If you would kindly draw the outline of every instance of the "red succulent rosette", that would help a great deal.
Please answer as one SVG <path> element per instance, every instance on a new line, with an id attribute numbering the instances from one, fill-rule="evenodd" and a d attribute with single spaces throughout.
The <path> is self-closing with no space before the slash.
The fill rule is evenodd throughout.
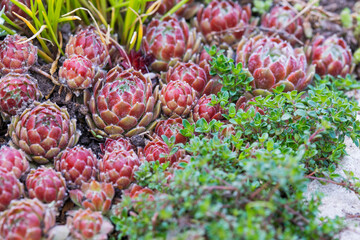
<path id="1" fill-rule="evenodd" d="M 167 73 L 166 78 L 167 83 L 179 80 L 187 82 L 196 92 L 198 97 L 199 96 L 204 92 L 202 91 L 204 91 L 208 81 L 207 75 L 204 69 L 200 67 L 200 66 L 196 64 L 191 62 L 186 63 L 178 62 L 174 67 L 170 67 Z"/>
<path id="2" fill-rule="evenodd" d="M 36 198 L 45 203 L 50 203 L 54 201 L 56 204 L 56 206 L 61 206 L 66 195 L 66 184 L 65 180 L 61 174 L 50 168 L 42 167 L 37 169 L 32 169 L 27 177 L 26 181 L 26 185 L 28 192 L 29 198 Z"/>
<path id="3" fill-rule="evenodd" d="M 193 118 L 195 122 L 203 118 L 208 122 L 209 122 L 214 119 L 219 120 L 223 119 L 222 115 L 224 112 L 219 103 L 213 106 L 211 104 L 211 99 L 212 99 L 211 95 L 205 96 L 207 95 L 203 95 L 199 100 L 195 106 L 193 112 Z"/>
<path id="4" fill-rule="evenodd" d="M 159 121 L 157 124 L 154 132 L 161 138 L 163 134 L 164 135 L 170 139 L 173 136 L 175 136 L 175 143 L 181 143 L 185 144 L 187 142 L 187 138 L 183 136 L 180 132 L 180 130 L 184 128 L 182 122 L 182 118 L 177 118 L 173 119 L 169 118 L 171 119 L 163 120 Z"/>
<path id="5" fill-rule="evenodd" d="M 309 61 L 312 61 L 312 64 L 316 65 L 316 73 L 322 76 L 329 74 L 335 77 L 339 76 L 345 77 L 347 74 L 352 73 L 354 67 L 352 61 L 352 55 L 351 51 L 349 47 L 343 39 L 334 35 L 326 39 L 324 36 L 319 36 L 315 38 L 310 46 L 307 50 L 307 56 Z"/>
<path id="6" fill-rule="evenodd" d="M 23 195 L 24 191 L 23 185 L 18 179 L 13 172 L 6 172 L 4 169 L 0 168 L 0 211 L 4 211 L 8 206 L 12 200 L 20 198 Z"/>
<path id="7" fill-rule="evenodd" d="M 305 89 L 311 82 L 314 74 L 314 66 L 312 65 L 308 66 L 304 51 L 299 48 L 294 49 L 289 43 L 279 38 L 270 38 L 259 35 L 250 39 L 244 39 L 238 44 L 236 62 L 243 64 L 244 68 L 247 68 L 252 75 L 254 79 L 252 82 L 253 92 L 254 95 L 266 95 L 271 89 L 283 84 L 285 85 L 285 91 L 289 91 L 296 90 L 300 91 Z"/>
<path id="8" fill-rule="evenodd" d="M 29 41 L 24 42 L 25 38 L 19 35 L 15 34 L 16 35 L 7 35 L 5 39 L 0 43 L 0 73 L 4 75 L 8 73 L 20 73 L 18 74 L 26 73 L 30 68 L 33 65 L 37 62 L 37 47 L 35 46 Z"/>
<path id="9" fill-rule="evenodd" d="M 170 81 L 167 85 L 163 86 L 160 96 L 160 100 L 162 104 L 162 112 L 168 116 L 175 117 L 185 117 L 189 115 L 196 101 L 196 93 L 194 89 L 186 82 L 179 80 L 175 81 Z"/>
<path id="10" fill-rule="evenodd" d="M 96 178 L 97 170 L 97 159 L 91 149 L 88 149 L 81 146 L 76 146 L 73 148 L 68 148 L 64 150 L 61 154 L 61 156 L 56 158 L 54 162 L 55 168 L 57 171 L 61 172 L 67 181 L 68 185 L 75 186 L 81 186 L 84 182 L 88 182 Z"/>
<path id="11" fill-rule="evenodd" d="M 240 40 L 244 34 L 245 30 L 248 26 L 251 15 L 251 9 L 249 5 L 241 7 L 238 3 L 228 0 L 223 1 L 215 0 L 198 12 L 196 20 L 196 24 L 198 29 L 205 37 L 208 43 L 210 43 L 215 39 L 222 43 L 232 44 L 238 40 Z"/>
<path id="12" fill-rule="evenodd" d="M 271 11 L 263 16 L 261 23 L 262 27 L 270 28 L 269 34 L 271 35 L 279 31 L 284 31 L 290 35 L 295 37 L 301 41 L 304 37 L 303 21 L 302 17 L 294 18 L 298 15 L 293 9 L 288 6 L 276 6 L 271 9 Z M 293 46 L 296 42 L 296 40 L 282 35 L 280 34 L 284 39 L 289 41 Z"/>
<path id="13" fill-rule="evenodd" d="M 146 29 L 146 33 L 143 42 L 143 48 L 146 53 L 154 56 L 155 60 L 151 65 L 152 69 L 156 71 L 166 71 L 169 65 L 173 64 L 180 60 L 186 62 L 190 59 L 194 52 L 196 52 L 199 46 L 199 40 L 196 39 L 195 31 L 189 32 L 189 28 L 184 19 L 178 20 L 177 18 L 168 16 L 162 20 L 154 19 L 150 22 Z"/>
<path id="14" fill-rule="evenodd" d="M 102 67 L 106 66 L 110 58 L 107 48 L 107 44 L 103 43 L 99 34 L 94 26 L 90 26 L 79 30 L 75 35 L 71 36 L 66 46 L 65 52 L 68 57 L 72 57 L 74 55 L 79 55 L 85 57 L 91 61 L 97 66 Z"/>
<path id="15" fill-rule="evenodd" d="M 4 113 L 11 116 L 16 115 L 17 111 L 23 107 L 25 107 L 33 101 L 41 100 L 40 99 L 42 96 L 37 84 L 37 81 L 28 75 L 10 73 L 6 75 L 0 79 L 0 110 Z"/>
<path id="16" fill-rule="evenodd" d="M 0 149 L 0 169 L 1 169 L 7 172 L 13 172 L 17 178 L 19 178 L 25 173 L 29 170 L 29 164 L 24 153 L 23 152 L 12 147 L 4 146 L 3 145 Z"/>
<path id="17" fill-rule="evenodd" d="M 153 93 L 151 79 L 144 77 L 143 73 L 131 69 L 127 69 L 119 74 L 114 78 L 107 77 L 107 82 L 99 81 L 95 86 L 94 93 L 89 102 L 90 114 L 86 118 L 88 124 L 95 134 L 116 139 L 123 136 L 132 136 L 144 132 L 149 124 L 156 119 L 160 111 L 160 103 L 157 102 L 158 94 L 158 87 Z"/>
<path id="18" fill-rule="evenodd" d="M 68 147 L 73 147 L 77 142 L 79 137 L 79 133 L 76 129 L 76 119 L 71 119 L 66 108 L 61 108 L 55 104 L 49 101 L 41 103 L 35 102 L 31 108 L 28 108 L 20 115 L 13 117 L 10 125 L 8 131 L 11 138 L 11 144 L 22 150 L 34 161 L 41 164 L 46 163 L 54 159 L 60 152 Z"/>
<path id="19" fill-rule="evenodd" d="M 55 209 L 41 202 L 37 199 L 21 199 L 23 200 L 12 201 L 8 209 L 3 212 L 0 216 L 0 239 L 41 239 L 45 238 L 50 229 L 55 225 L 56 215 Z"/>

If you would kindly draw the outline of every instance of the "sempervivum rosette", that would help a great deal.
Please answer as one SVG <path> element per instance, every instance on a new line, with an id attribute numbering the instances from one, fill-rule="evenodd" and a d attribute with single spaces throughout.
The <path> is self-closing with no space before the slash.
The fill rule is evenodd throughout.
<path id="1" fill-rule="evenodd" d="M 331 75 L 335 77 L 340 76 L 344 77 L 348 74 L 352 72 L 353 68 L 352 59 L 352 54 L 350 49 L 346 43 L 343 39 L 333 35 L 332 37 L 326 38 L 323 36 L 319 36 L 315 38 L 310 46 L 307 50 L 308 61 L 312 61 L 312 64 L 316 65 L 316 73 L 322 76 L 327 74 Z"/>
<path id="2" fill-rule="evenodd" d="M 55 209 L 49 206 L 42 203 L 37 199 L 24 199 L 16 201 L 12 201 L 8 209 L 0 215 L 0 239 L 38 239 L 36 240 L 44 239 L 49 231 L 55 224 L 56 217 L 56 213 Z"/>
<path id="3" fill-rule="evenodd" d="M 283 84 L 285 85 L 285 91 L 289 91 L 296 90 L 300 91 L 306 88 L 311 83 L 315 70 L 313 65 L 308 66 L 304 51 L 300 48 L 294 49 L 289 43 L 279 38 L 270 38 L 259 35 L 250 39 L 243 39 L 238 45 L 236 61 L 238 63 L 242 63 L 245 69 L 246 67 L 252 75 L 254 79 L 252 82 L 253 92 L 254 95 L 258 95 L 267 94 L 272 89 Z"/>
<path id="4" fill-rule="evenodd" d="M 112 183 L 102 183 L 94 180 L 89 183 L 84 182 L 81 187 L 81 190 L 77 189 L 69 192 L 71 200 L 80 207 L 92 209 L 90 210 L 94 211 L 99 211 L 105 214 L 110 209 L 112 200 L 115 194 L 115 191 Z"/>
<path id="5" fill-rule="evenodd" d="M 173 135 L 175 138 L 175 143 L 181 143 L 185 144 L 187 142 L 187 138 L 180 133 L 180 130 L 184 128 L 182 122 L 182 118 L 177 118 L 173 119 L 162 120 L 157 123 L 154 133 L 161 137 L 164 135 L 170 139 Z"/>
<path id="6" fill-rule="evenodd" d="M 208 122 L 209 122 L 214 119 L 216 120 L 220 120 L 224 118 L 222 115 L 225 111 L 221 108 L 220 104 L 211 105 L 211 99 L 212 99 L 211 95 L 205 96 L 207 95 L 203 95 L 199 100 L 195 106 L 193 112 L 193 118 L 195 122 L 202 118 L 203 118 Z"/>
<path id="7" fill-rule="evenodd" d="M 61 108 L 55 104 L 49 101 L 42 103 L 35 102 L 31 108 L 28 108 L 20 115 L 13 117 L 10 125 L 8 131 L 12 141 L 11 144 L 18 148 L 22 149 L 32 160 L 38 163 L 46 163 L 50 161 L 67 147 L 73 147 L 77 142 L 79 137 L 79 133 L 76 129 L 76 119 L 71 119 L 66 108 Z"/>
<path id="8" fill-rule="evenodd" d="M 91 61 L 85 57 L 76 55 L 72 57 L 65 60 L 62 67 L 60 67 L 59 72 L 59 79 L 61 83 L 73 90 L 75 94 L 79 95 L 79 90 L 83 90 L 88 88 L 92 86 L 94 80 L 95 74 L 95 70 Z"/>
<path id="9" fill-rule="evenodd" d="M 198 12 L 196 20 L 196 26 L 200 32 L 202 32 L 208 43 L 210 43 L 214 41 L 223 43 L 232 44 L 236 41 L 241 39 L 249 23 L 251 15 L 251 10 L 249 5 L 243 7 L 233 1 L 227 0 L 219 1 L 221 0 L 214 0 L 208 5 L 204 8 Z"/>
<path id="10" fill-rule="evenodd" d="M 160 137 L 155 137 L 153 140 L 148 142 L 145 147 L 143 153 L 144 151 L 144 157 L 146 161 L 150 162 L 159 161 L 160 165 L 161 164 L 168 162 L 171 166 L 175 161 L 176 163 L 178 156 L 175 154 L 170 155 L 171 148 L 170 150 L 168 146 L 162 139 L 158 138 Z"/>
<path id="11" fill-rule="evenodd" d="M 23 194 L 24 190 L 23 185 L 17 178 L 14 174 L 13 172 L 6 172 L 5 169 L 0 168 L 0 211 L 4 211 L 5 210 L 12 200 L 20 198 Z"/>
<path id="12" fill-rule="evenodd" d="M 11 72 L 14 73 L 24 73 L 28 71 L 32 65 L 36 64 L 37 58 L 37 47 L 33 45 L 30 41 L 22 42 L 27 39 L 18 35 L 7 35 L 5 39 L 0 43 L 0 74 L 6 74 Z"/>
<path id="13" fill-rule="evenodd" d="M 153 92 L 151 81 L 140 72 L 131 69 L 127 69 L 121 73 L 114 79 L 107 79 L 107 81 L 100 81 L 95 85 L 94 92 L 89 101 L 90 114 L 86 118 L 87 122 L 95 136 L 101 136 L 115 139 L 122 136 L 132 136 L 145 131 L 147 126 L 159 116 L 160 108 L 160 104 L 158 101 L 158 87 Z"/>
<path id="14" fill-rule="evenodd" d="M 146 29 L 146 33 L 143 42 L 143 47 L 145 52 L 154 56 L 156 60 L 151 64 L 151 68 L 156 71 L 166 71 L 169 65 L 172 65 L 181 60 L 185 62 L 189 61 L 194 53 L 199 49 L 200 39 L 196 39 L 196 32 L 194 28 L 193 31 L 189 32 L 189 28 L 184 19 L 180 20 L 176 18 L 168 16 L 162 20 L 154 19 L 150 22 Z"/>
<path id="15" fill-rule="evenodd" d="M 54 162 L 55 168 L 58 171 L 62 173 L 66 180 L 69 186 L 81 186 L 84 182 L 88 182 L 96 178 L 97 170 L 97 159 L 91 149 L 88 149 L 81 146 L 76 146 L 73 148 L 68 148 L 63 151 L 60 156 L 57 157 Z"/>
<path id="16" fill-rule="evenodd" d="M 4 113 L 11 116 L 15 115 L 20 108 L 25 107 L 34 100 L 38 100 L 43 96 L 38 88 L 37 81 L 28 75 L 10 73 L 6 75 L 0 79 L 0 110 L 4 115 Z"/>
<path id="17" fill-rule="evenodd" d="M 198 65 L 194 63 L 190 62 L 186 63 L 178 62 L 174 67 L 170 67 L 167 73 L 166 78 L 167 83 L 179 80 L 187 82 L 196 92 L 199 97 L 204 91 L 208 81 L 206 71 Z"/>
<path id="18" fill-rule="evenodd" d="M 105 182 L 109 182 L 113 183 L 116 188 L 122 189 L 126 188 L 130 183 L 134 181 L 134 173 L 140 164 L 139 156 L 132 150 L 128 150 L 121 149 L 108 152 L 106 151 L 101 161 L 99 161 L 99 180 Z"/>
<path id="19" fill-rule="evenodd" d="M 25 173 L 29 170 L 29 164 L 24 153 L 23 152 L 12 147 L 4 146 L 3 145 L 0 149 L 0 169 L 2 169 L 8 172 L 13 172 L 17 178 L 19 178 Z"/>
<path id="20" fill-rule="evenodd" d="M 67 57 L 71 57 L 74 55 L 78 55 L 83 56 L 87 58 L 95 64 L 96 66 L 103 67 L 108 63 L 110 57 L 107 50 L 107 46 L 102 40 L 95 27 L 91 26 L 79 30 L 75 35 L 71 36 L 66 46 L 66 50 L 65 50 Z"/>
<path id="21" fill-rule="evenodd" d="M 196 101 L 196 93 L 194 89 L 185 81 L 178 80 L 176 81 L 170 81 L 167 85 L 163 86 L 160 96 L 160 100 L 162 104 L 162 110 L 167 116 L 176 117 L 184 117 L 188 116 Z"/>
<path id="22" fill-rule="evenodd" d="M 290 37 L 285 36 L 281 35 L 284 39 L 289 41 L 295 45 L 296 41 L 292 36 L 296 37 L 298 40 L 302 40 L 304 36 L 303 35 L 304 32 L 303 27 L 303 20 L 301 17 L 295 18 L 297 14 L 293 9 L 288 6 L 274 6 L 270 12 L 264 15 L 260 24 L 264 27 L 270 28 L 269 34 L 271 35 L 279 31 L 284 31 L 290 35 Z"/>
<path id="23" fill-rule="evenodd" d="M 113 227 L 109 220 L 102 216 L 100 212 L 94 212 L 89 209 L 84 210 L 80 209 L 75 211 L 70 212 L 66 222 L 66 226 L 57 226 L 51 230 L 49 239 L 56 239 L 65 240 L 69 239 L 80 240 L 105 240 L 109 239 L 107 235 L 113 230 Z"/>

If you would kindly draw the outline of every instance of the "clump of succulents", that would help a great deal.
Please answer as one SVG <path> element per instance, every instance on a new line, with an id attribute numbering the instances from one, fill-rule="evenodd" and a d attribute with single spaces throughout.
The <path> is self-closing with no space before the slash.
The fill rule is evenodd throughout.
<path id="1" fill-rule="evenodd" d="M 0 74 L 15 73 L 26 73 L 30 68 L 33 65 L 37 62 L 37 47 L 35 46 L 29 41 L 25 38 L 18 35 L 7 35 L 5 39 L 0 43 Z"/>
<path id="2" fill-rule="evenodd" d="M 153 86 L 149 78 L 144 76 L 142 73 L 133 69 L 129 69 L 122 72 L 115 78 L 107 78 L 106 81 L 100 81 L 95 85 L 93 94 L 89 102 L 90 115 L 86 116 L 86 121 L 95 135 L 105 137 L 116 138 L 124 136 L 132 136 L 144 132 L 150 123 L 156 119 L 160 112 L 160 104 L 158 101 L 158 86 L 153 92 Z"/>
<path id="3" fill-rule="evenodd" d="M 287 42 L 278 38 L 268 38 L 263 35 L 259 35 L 249 39 L 243 39 L 238 45 L 237 50 L 236 63 L 243 63 L 243 67 L 249 71 L 254 79 L 251 84 L 254 95 L 266 94 L 274 88 L 283 84 L 285 85 L 285 91 L 290 91 L 295 90 L 302 91 L 310 84 L 313 78 L 315 69 L 313 65 L 308 65 L 304 51 L 300 48 L 294 48 Z"/>
<path id="4" fill-rule="evenodd" d="M 316 37 L 307 49 L 307 55 L 310 62 L 316 66 L 316 73 L 322 76 L 329 74 L 335 77 L 339 76 L 345 77 L 347 74 L 352 73 L 354 66 L 352 62 L 352 55 L 351 51 L 349 47 L 343 39 L 334 35 L 326 39 L 324 36 L 320 36 Z"/>
<path id="5" fill-rule="evenodd" d="M 74 146 L 77 142 L 79 137 L 79 133 L 76 129 L 76 119 L 71 119 L 66 108 L 61 108 L 55 104 L 49 101 L 41 103 L 35 102 L 33 106 L 27 109 L 20 115 L 13 117 L 10 125 L 8 131 L 11 138 L 11 144 L 16 147 L 22 150 L 34 161 L 39 164 L 46 163 L 52 160 L 62 151 L 68 147 Z"/>
<path id="6" fill-rule="evenodd" d="M 4 114 L 11 116 L 16 115 L 17 111 L 22 108 L 27 106 L 33 101 L 38 101 L 43 96 L 38 88 L 37 81 L 29 75 L 11 73 L 6 75 L 0 79 L 0 110 L 4 116 Z"/>
<path id="7" fill-rule="evenodd" d="M 288 40 L 291 44 L 296 45 L 297 41 L 301 41 L 304 37 L 304 32 L 303 21 L 302 17 L 297 17 L 297 12 L 292 8 L 288 6 L 274 6 L 269 13 L 267 13 L 262 17 L 261 26 L 268 28 L 268 34 L 270 35 L 275 34 L 280 35 L 283 39 Z M 284 31 L 289 35 L 282 34 L 282 31 Z"/>
<path id="8" fill-rule="evenodd" d="M 157 161 L 161 164 L 168 162 L 169 162 L 170 165 L 177 161 L 177 156 L 171 152 L 171 150 L 167 144 L 161 139 L 159 137 L 155 137 L 153 140 L 148 142 L 145 147 L 143 151 L 144 153 L 144 158 L 146 161 L 151 162 Z"/>

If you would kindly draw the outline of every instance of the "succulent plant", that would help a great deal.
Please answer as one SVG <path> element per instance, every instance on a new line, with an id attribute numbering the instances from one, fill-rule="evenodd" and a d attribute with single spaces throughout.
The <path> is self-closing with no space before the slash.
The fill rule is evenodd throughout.
<path id="1" fill-rule="evenodd" d="M 169 65 L 171 66 L 181 59 L 184 63 L 190 60 L 192 56 L 199 48 L 200 42 L 200 38 L 196 39 L 196 32 L 194 28 L 190 33 L 188 27 L 184 19 L 178 20 L 177 18 L 168 16 L 161 20 L 154 18 L 147 27 L 145 36 L 143 40 L 143 48 L 146 54 L 153 55 L 156 60 L 151 64 L 151 68 L 156 71 L 166 71 Z"/>
<path id="2" fill-rule="evenodd" d="M 134 147 L 130 142 L 130 141 L 124 138 L 120 138 L 116 139 L 106 139 L 105 143 L 102 146 L 102 151 L 110 153 L 114 151 L 124 150 L 129 151 L 134 149 Z"/>
<path id="3" fill-rule="evenodd" d="M 94 81 L 95 74 L 95 70 L 91 61 L 83 56 L 75 55 L 65 60 L 62 67 L 60 67 L 59 72 L 59 78 L 60 82 L 71 89 L 76 93 L 78 93 L 78 90 L 82 90 L 91 87 Z"/>
<path id="4" fill-rule="evenodd" d="M 224 112 L 220 105 L 221 104 L 217 104 L 213 106 L 212 107 L 211 102 L 212 98 L 211 95 L 205 96 L 207 95 L 203 95 L 199 100 L 195 106 L 193 112 L 193 118 L 195 122 L 202 118 L 203 118 L 208 122 L 209 122 L 214 119 L 219 120 L 223 119 L 222 115 Z"/>
<path id="5" fill-rule="evenodd" d="M 16 35 L 7 35 L 5 39 L 0 43 L 0 74 L 4 75 L 8 73 L 26 73 L 30 68 L 33 65 L 37 62 L 37 47 L 33 45 L 30 41 L 22 42 L 27 39 L 19 35 L 15 34 Z"/>
<path id="6" fill-rule="evenodd" d="M 299 40 L 302 40 L 304 37 L 303 20 L 301 16 L 296 18 L 297 14 L 294 9 L 287 6 L 281 6 L 277 5 L 272 8 L 270 12 L 265 14 L 262 19 L 261 24 L 264 27 L 269 28 L 270 31 L 268 33 L 271 35 L 280 31 L 284 31 L 291 36 L 284 36 L 283 34 L 279 34 L 282 38 L 288 41 L 294 45 L 297 41 L 291 37 L 295 37 Z"/>
<path id="7" fill-rule="evenodd" d="M 162 104 L 162 110 L 167 116 L 176 117 L 184 117 L 188 116 L 196 101 L 196 93 L 194 89 L 185 81 L 178 80 L 176 81 L 172 81 L 163 87 L 160 94 L 160 100 Z"/>
<path id="8" fill-rule="evenodd" d="M 335 77 L 339 76 L 345 77 L 347 74 L 352 73 L 354 66 L 352 63 L 352 54 L 350 49 L 346 43 L 343 39 L 334 35 L 326 39 L 324 36 L 319 36 L 315 38 L 310 46 L 306 49 L 308 60 L 313 62 L 312 64 L 316 65 L 316 73 L 322 76 L 329 74 Z"/>
<path id="9" fill-rule="evenodd" d="M 57 172 L 53 169 L 44 167 L 41 167 L 37 169 L 32 169 L 27 177 L 26 181 L 26 185 L 28 192 L 29 198 L 36 198 L 45 203 L 55 202 L 56 206 L 61 206 L 66 195 L 66 182 L 61 173 Z"/>
<path id="10" fill-rule="evenodd" d="M 109 182 L 113 183 L 115 188 L 123 189 L 127 187 L 130 183 L 134 181 L 134 173 L 137 169 L 140 164 L 139 158 L 136 153 L 132 150 L 129 151 L 120 149 L 121 150 L 117 150 L 110 152 L 105 152 L 103 159 L 99 163 L 99 180 L 105 182 Z"/>
<path id="11" fill-rule="evenodd" d="M 113 230 L 112 224 L 106 219 L 102 216 L 100 212 L 94 212 L 89 209 L 84 210 L 80 209 L 73 213 L 73 217 L 69 217 L 66 224 L 70 230 L 71 239 L 84 240 L 104 240 L 108 239 L 107 235 Z"/>
<path id="12" fill-rule="evenodd" d="M 252 75 L 254 79 L 251 84 L 253 88 L 252 94 L 257 95 L 266 95 L 271 89 L 283 84 L 285 85 L 285 91 L 289 91 L 296 90 L 300 91 L 305 89 L 311 82 L 314 75 L 314 65 L 308 65 L 304 52 L 301 48 L 294 49 L 289 43 L 279 38 L 270 38 L 259 35 L 249 39 L 244 39 L 238 44 L 236 62 L 243 64 L 244 68 L 247 68 Z"/>
<path id="13" fill-rule="evenodd" d="M 170 165 L 177 161 L 177 155 L 175 154 L 170 155 L 171 153 L 169 148 L 167 144 L 162 140 L 159 137 L 155 137 L 153 140 L 148 142 L 145 147 L 143 151 L 144 153 L 144 159 L 149 162 L 153 162 L 157 161 L 161 164 L 168 162 L 170 163 Z"/>
<path id="14" fill-rule="evenodd" d="M 81 186 L 85 182 L 89 182 L 95 179 L 97 174 L 97 163 L 98 161 L 91 149 L 88 149 L 81 146 L 77 146 L 65 149 L 61 154 L 61 156 L 56 157 L 54 164 L 57 171 L 61 172 L 64 177 L 65 177 L 66 181 L 69 186 Z"/>
<path id="15" fill-rule="evenodd" d="M 23 152 L 12 147 L 4 146 L 3 145 L 0 149 L 0 169 L 2 169 L 8 172 L 13 172 L 16 177 L 19 178 L 25 173 L 29 170 L 29 164 Z"/>
<path id="16" fill-rule="evenodd" d="M 5 169 L 1 168 L 0 169 L 0 211 L 4 211 L 8 206 L 12 200 L 20 198 L 23 195 L 24 191 L 23 185 L 17 178 L 13 172 L 7 172 Z"/>
<path id="17" fill-rule="evenodd" d="M 23 200 L 12 201 L 8 209 L 3 212 L 0 216 L 0 239 L 44 239 L 49 231 L 55 224 L 56 217 L 56 213 L 55 209 L 49 206 L 42 203 L 37 199 L 21 199 Z"/>
<path id="18" fill-rule="evenodd" d="M 34 161 L 41 164 L 49 162 L 63 150 L 67 147 L 72 147 L 78 142 L 79 134 L 76 129 L 76 120 L 70 118 L 66 108 L 61 108 L 49 101 L 41 103 L 35 102 L 31 108 L 27 108 L 21 115 L 13 117 L 8 130 L 9 135 L 11 138 L 11 144 L 16 147 L 21 149 Z"/>
<path id="19" fill-rule="evenodd" d="M 207 75 L 204 69 L 200 67 L 196 64 L 191 62 L 186 63 L 178 62 L 174 67 L 170 67 L 167 73 L 166 78 L 167 83 L 179 80 L 187 82 L 196 92 L 197 96 L 201 96 L 208 82 Z"/>
<path id="20" fill-rule="evenodd" d="M 264 109 L 261 108 L 256 106 L 252 106 L 251 103 L 251 102 L 255 102 L 255 99 L 253 98 L 248 99 L 247 97 L 243 96 L 241 97 L 240 97 L 236 103 L 236 110 L 241 109 L 246 112 L 252 107 L 254 107 L 255 112 L 259 112 L 261 115 L 265 115 Z"/>
<path id="21" fill-rule="evenodd" d="M 175 144 L 179 143 L 183 143 L 184 145 L 187 141 L 187 138 L 180 133 L 180 130 L 184 128 L 182 122 L 182 118 L 177 118 L 173 119 L 169 118 L 171 119 L 163 120 L 159 121 L 157 124 L 154 132 L 161 138 L 163 134 L 164 135 L 170 139 L 173 136 L 175 136 Z"/>
<path id="22" fill-rule="evenodd" d="M 42 95 L 37 85 L 37 81 L 28 75 L 11 73 L 6 75 L 0 79 L 0 110 L 1 112 L 11 116 L 16 115 L 17 111 L 23 107 L 25 107 L 33 101 L 39 101 Z"/>
<path id="23" fill-rule="evenodd" d="M 81 187 L 81 190 L 72 190 L 69 192 L 71 200 L 77 205 L 84 208 L 88 208 L 94 211 L 99 211 L 105 214 L 110 208 L 112 200 L 115 194 L 115 191 L 112 183 L 101 183 L 93 180 L 90 183 L 84 182 Z"/>
<path id="24" fill-rule="evenodd" d="M 14 13 L 18 14 L 20 16 L 25 18 L 29 18 L 29 16 L 22 10 L 12 2 L 9 0 L 3 0 L 1 1 L 0 2 L 0 10 L 4 8 L 4 13 L 11 21 L 15 21 L 20 20 Z M 17 2 L 21 3 L 28 7 L 30 7 L 30 0 L 17 0 Z"/>
<path id="25" fill-rule="evenodd" d="M 130 186 L 129 189 L 126 190 L 125 189 L 124 194 L 130 196 L 131 198 L 135 198 L 142 194 L 146 194 L 149 195 L 150 199 L 153 199 L 153 196 L 154 192 L 150 189 L 146 187 L 145 188 L 140 186 L 136 184 L 134 184 Z"/>
<path id="26" fill-rule="evenodd" d="M 83 56 L 87 58 L 92 61 L 94 65 L 101 67 L 106 66 L 108 62 L 110 57 L 107 49 L 107 45 L 103 42 L 95 27 L 90 26 L 85 28 L 80 29 L 76 34 L 71 36 L 66 46 L 66 50 L 65 50 L 67 57 L 71 57 L 74 55 L 78 55 Z"/>
<path id="27" fill-rule="evenodd" d="M 251 15 L 251 9 L 249 5 L 241 7 L 238 3 L 228 0 L 221 1 L 219 0 L 213 0 L 210 4 L 198 11 L 197 16 L 195 23 L 199 31 L 202 32 L 208 43 L 212 43 L 214 41 L 223 43 L 232 44 L 238 40 L 240 40 L 244 34 L 245 30 L 248 26 Z"/>
<path id="28" fill-rule="evenodd" d="M 142 73 L 132 69 L 127 69 L 119 74 L 114 80 L 107 78 L 107 82 L 100 81 L 95 85 L 94 92 L 89 101 L 90 115 L 85 118 L 95 136 L 109 137 L 115 139 L 124 136 L 129 137 L 144 132 L 149 124 L 156 119 L 160 111 L 160 102 L 158 102 L 158 87 L 152 92 L 152 84 L 149 78 L 144 77 Z"/>

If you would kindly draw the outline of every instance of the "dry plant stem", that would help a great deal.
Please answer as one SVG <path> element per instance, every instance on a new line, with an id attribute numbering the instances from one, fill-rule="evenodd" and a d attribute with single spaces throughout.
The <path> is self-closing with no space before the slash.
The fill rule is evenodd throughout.
<path id="1" fill-rule="evenodd" d="M 32 66 L 30 69 L 33 71 L 38 73 L 49 79 L 53 82 L 53 84 L 60 86 L 60 84 L 54 77 L 40 69 L 38 67 Z"/>
<path id="2" fill-rule="evenodd" d="M 328 183 L 333 184 L 344 187 L 352 191 L 356 194 L 358 195 L 359 194 L 359 190 L 356 189 L 350 182 L 346 182 L 344 181 L 338 182 L 328 179 L 318 177 L 310 176 L 306 176 L 304 177 L 312 180 L 316 180 Z"/>

